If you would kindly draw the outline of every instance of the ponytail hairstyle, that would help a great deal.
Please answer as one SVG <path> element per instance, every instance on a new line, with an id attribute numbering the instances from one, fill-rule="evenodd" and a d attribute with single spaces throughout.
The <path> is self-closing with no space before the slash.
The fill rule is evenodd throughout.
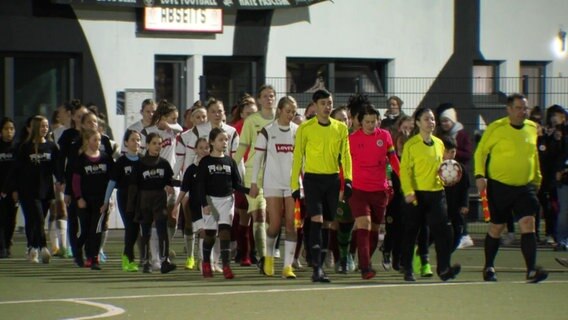
<path id="1" fill-rule="evenodd" d="M 417 122 L 419 122 L 422 115 L 427 112 L 433 112 L 432 109 L 425 107 L 421 107 L 416 109 L 413 115 L 414 124 L 414 128 L 412 133 L 411 136 L 413 136 L 419 133 L 420 129 L 418 125 L 417 126 Z"/>
<path id="2" fill-rule="evenodd" d="M 127 129 L 124 134 L 123 139 L 123 145 L 126 146 L 126 142 L 129 140 L 130 136 L 134 134 L 138 134 L 141 138 L 141 133 L 136 130 L 131 129 Z"/>
<path id="3" fill-rule="evenodd" d="M 34 152 L 37 153 L 39 148 L 39 144 L 41 143 L 42 137 L 40 132 L 41 126 L 41 124 L 44 120 L 47 121 L 49 120 L 45 117 L 41 115 L 37 115 L 31 118 L 29 129 L 30 127 L 30 133 L 27 138 L 26 142 L 28 142 L 33 143 L 34 147 Z"/>
<path id="4" fill-rule="evenodd" d="M 162 137 L 156 132 L 150 132 L 146 137 L 146 145 L 147 147 L 155 137 L 156 138 L 162 139 Z M 148 155 L 149 150 L 148 146 L 146 149 L 146 154 Z"/>
<path id="5" fill-rule="evenodd" d="M 217 99 L 213 97 L 212 97 L 207 100 L 205 107 L 207 111 L 214 105 L 219 104 L 222 106 L 224 106 L 222 101 Z"/>
<path id="6" fill-rule="evenodd" d="M 279 115 L 286 106 L 289 105 L 295 106 L 297 110 L 298 105 L 295 99 L 291 96 L 284 96 L 278 101 L 276 113 L 275 118 L 278 118 Z"/>
<path id="7" fill-rule="evenodd" d="M 263 91 L 265 90 L 269 90 L 273 91 L 274 94 L 276 94 L 276 91 L 272 85 L 268 84 L 263 84 L 259 89 L 258 91 L 257 98 L 260 98 Z"/>
<path id="8" fill-rule="evenodd" d="M 82 143 L 79 154 L 87 152 L 86 151 L 88 146 L 88 142 L 90 138 L 96 135 L 102 136 L 101 135 L 98 130 L 92 129 L 85 129 L 81 131 Z"/>
<path id="9" fill-rule="evenodd" d="M 226 132 L 226 131 L 221 128 L 217 127 L 212 129 L 209 135 L 209 138 L 210 150 L 214 150 L 213 147 L 213 143 L 217 137 L 219 135 Z"/>
<path id="10" fill-rule="evenodd" d="M 371 102 L 369 100 L 367 95 L 362 94 L 358 93 L 349 97 L 347 108 L 352 118 L 356 118 L 360 123 L 359 116 L 358 118 L 359 113 L 363 111 L 368 106 L 372 106 Z"/>
<path id="11" fill-rule="evenodd" d="M 156 111 L 154 112 L 150 126 L 156 125 L 160 121 L 162 117 L 166 116 L 172 112 L 177 112 L 177 107 L 173 104 L 169 102 L 165 99 L 162 99 L 158 104 Z"/>
<path id="12" fill-rule="evenodd" d="M 79 110 L 83 108 L 86 108 L 81 102 L 79 99 L 73 99 L 67 104 L 66 105 L 66 109 L 71 111 L 71 116 L 73 117 L 74 114 Z M 71 122 L 71 128 L 74 128 L 78 130 L 81 128 L 77 128 L 75 123 L 72 117 Z"/>

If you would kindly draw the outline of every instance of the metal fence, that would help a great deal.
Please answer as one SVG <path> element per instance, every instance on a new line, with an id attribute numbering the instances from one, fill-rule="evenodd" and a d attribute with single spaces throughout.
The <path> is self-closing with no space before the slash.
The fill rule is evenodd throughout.
<path id="1" fill-rule="evenodd" d="M 312 93 L 321 87 L 333 92 L 335 106 L 347 104 L 349 97 L 356 93 L 365 93 L 378 109 L 385 109 L 388 97 L 395 95 L 404 100 L 403 111 L 409 115 L 419 106 L 435 108 L 442 103 L 451 102 L 464 112 L 465 117 L 460 119 L 466 126 L 478 127 L 484 122 L 490 122 L 504 114 L 504 104 L 507 95 L 516 92 L 526 94 L 530 106 L 549 106 L 553 104 L 568 106 L 568 78 L 560 77 L 478 77 L 456 78 L 408 77 L 376 78 L 362 77 L 323 79 L 322 77 L 315 79 L 313 86 L 305 91 L 297 91 L 292 78 L 265 77 L 265 79 L 249 78 L 212 77 L 202 76 L 200 92 L 202 100 L 212 96 L 224 101 L 227 108 L 237 102 L 239 97 L 245 92 L 255 94 L 257 89 L 264 83 L 271 84 L 276 90 L 277 96 L 290 95 L 297 99 L 300 108 L 305 108 L 311 101 Z"/>

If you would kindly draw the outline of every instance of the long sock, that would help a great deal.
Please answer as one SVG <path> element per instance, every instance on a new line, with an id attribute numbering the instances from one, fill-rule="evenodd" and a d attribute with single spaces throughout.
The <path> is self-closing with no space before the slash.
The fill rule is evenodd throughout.
<path id="1" fill-rule="evenodd" d="M 359 268 L 362 270 L 369 268 L 370 263 L 370 252 L 369 248 L 370 242 L 370 231 L 365 229 L 356 229 L 357 243 L 358 246 L 357 249 L 358 254 Z"/>
<path id="2" fill-rule="evenodd" d="M 237 251 L 237 241 L 235 241 L 231 240 L 230 243 L 230 252 L 232 257 L 234 253 L 235 255 Z"/>
<path id="3" fill-rule="evenodd" d="M 217 242 L 221 243 L 220 244 L 220 252 L 222 264 L 224 266 L 228 266 L 230 263 L 230 240 L 221 240 Z"/>
<path id="4" fill-rule="evenodd" d="M 215 243 L 215 236 L 206 235 L 205 238 L 207 239 L 199 239 L 202 244 L 203 259 L 202 261 L 206 263 L 211 263 L 211 260 L 212 250 Z"/>
<path id="5" fill-rule="evenodd" d="M 198 245 L 199 249 L 198 252 L 198 259 L 201 261 L 205 261 L 204 258 L 205 257 L 204 252 L 204 239 L 200 237 L 198 241 Z M 209 257 L 210 255 L 210 250 L 209 252 Z"/>
<path id="6" fill-rule="evenodd" d="M 60 220 L 56 220 L 56 228 L 57 234 L 59 241 L 61 250 L 67 250 L 67 220 L 59 219 Z"/>
<path id="7" fill-rule="evenodd" d="M 293 261 L 296 247 L 296 241 L 293 241 L 285 240 L 284 265 L 285 267 L 291 265 Z"/>
<path id="8" fill-rule="evenodd" d="M 55 221 L 52 221 L 48 223 L 48 229 L 49 239 L 51 244 L 51 248 L 55 250 L 53 251 L 58 251 L 60 247 L 59 242 L 57 235 L 56 225 Z"/>
<path id="9" fill-rule="evenodd" d="M 349 251 L 352 255 L 354 255 L 357 249 L 357 240 L 356 229 L 353 229 L 352 232 L 351 237 L 351 241 Z"/>
<path id="10" fill-rule="evenodd" d="M 108 237 L 108 230 L 106 230 L 102 232 L 101 237 L 100 251 L 103 252 L 104 252 L 104 248 L 106 244 Z"/>
<path id="11" fill-rule="evenodd" d="M 248 258 L 250 257 L 250 250 L 249 227 L 248 225 L 244 226 L 243 225 L 239 225 L 239 229 L 238 236 L 239 240 L 238 242 L 239 250 L 241 254 L 241 259 Z"/>
<path id="12" fill-rule="evenodd" d="M 274 257 L 274 254 L 276 242 L 276 238 L 267 235 L 266 242 L 266 256 L 273 257 Z"/>
<path id="13" fill-rule="evenodd" d="M 537 247 L 536 238 L 536 234 L 533 232 L 529 233 L 521 234 L 521 249 L 523 256 L 525 260 L 527 271 L 535 270 L 536 258 Z"/>
<path id="14" fill-rule="evenodd" d="M 212 258 L 212 263 L 217 264 L 219 263 L 221 252 L 220 245 L 220 241 L 215 241 L 215 244 L 214 244 L 211 256 Z"/>
<path id="15" fill-rule="evenodd" d="M 309 238 L 311 255 L 312 262 L 314 269 L 321 267 L 322 239 L 322 223 L 311 221 L 310 230 L 310 234 Z"/>
<path id="16" fill-rule="evenodd" d="M 379 238 L 379 232 L 377 231 L 371 230 L 369 236 L 369 246 L 370 244 L 369 251 L 369 259 L 372 259 L 372 257 L 378 246 Z"/>
<path id="17" fill-rule="evenodd" d="M 187 257 L 189 258 L 194 256 L 194 242 L 195 240 L 193 234 L 189 234 L 191 235 L 184 235 L 184 240 L 187 253 Z"/>
<path id="18" fill-rule="evenodd" d="M 159 239 L 156 227 L 152 227 L 151 229 L 150 244 L 151 264 L 156 264 L 160 263 L 159 246 Z"/>
<path id="19" fill-rule="evenodd" d="M 349 245 L 351 241 L 351 232 L 353 227 L 353 223 L 340 223 L 339 225 L 338 236 L 338 241 L 339 253 L 340 259 L 345 259 L 347 256 L 349 252 Z"/>
<path id="20" fill-rule="evenodd" d="M 282 234 L 281 230 L 283 229 L 280 229 L 280 231 L 277 236 L 276 239 L 274 249 L 275 252 L 277 248 L 278 250 L 280 246 L 280 242 L 282 235 L 280 234 Z"/>
<path id="21" fill-rule="evenodd" d="M 494 261 L 500 246 L 500 240 L 501 239 L 497 238 L 498 239 L 491 237 L 488 233 L 485 238 L 484 250 L 485 252 L 485 268 L 492 267 L 494 267 Z"/>
<path id="22" fill-rule="evenodd" d="M 171 227 L 173 226 L 168 226 L 167 229 L 168 238 L 171 239 L 173 239 L 175 235 L 176 229 L 176 227 L 175 226 Z"/>
<path id="23" fill-rule="evenodd" d="M 329 231 L 330 229 L 322 227 L 321 232 L 321 237 L 322 241 L 321 248 L 321 262 L 323 263 L 325 261 L 327 254 L 329 250 Z"/>
<path id="24" fill-rule="evenodd" d="M 264 257 L 266 254 L 266 223 L 262 222 L 254 222 L 253 226 L 254 232 L 255 248 L 256 246 L 257 253 L 260 257 Z"/>
<path id="25" fill-rule="evenodd" d="M 338 238 L 338 234 L 337 230 L 329 229 L 329 250 L 333 255 L 334 261 L 339 261 L 339 255 Z"/>
<path id="26" fill-rule="evenodd" d="M 143 257 L 145 250 L 144 244 L 141 236 L 139 235 L 136 242 L 139 251 L 140 257 L 140 263 L 143 264 L 144 262 Z"/>
<path id="27" fill-rule="evenodd" d="M 297 235 L 296 239 L 300 240 L 296 242 L 296 246 L 294 254 L 294 259 L 298 259 L 300 255 L 303 241 L 304 233 L 303 228 L 297 228 L 296 231 L 296 235 Z"/>

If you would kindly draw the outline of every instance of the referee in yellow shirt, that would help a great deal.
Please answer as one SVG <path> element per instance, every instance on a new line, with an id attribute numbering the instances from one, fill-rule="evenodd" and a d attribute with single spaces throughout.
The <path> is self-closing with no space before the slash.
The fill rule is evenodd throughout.
<path id="1" fill-rule="evenodd" d="M 536 283 L 546 279 L 549 274 L 544 270 L 536 266 L 536 257 L 537 245 L 535 233 L 535 215 L 539 213 L 540 208 L 537 194 L 541 181 L 537 145 L 537 126 L 534 122 L 527 120 L 528 114 L 527 100 L 522 94 L 513 94 L 507 98 L 506 108 L 508 116 L 495 121 L 488 126 L 479 143 L 474 155 L 476 184 L 480 193 L 486 189 L 491 219 L 488 232 L 485 239 L 485 265 L 483 271 L 483 280 L 488 281 L 497 281 L 494 265 L 494 261 L 500 245 L 500 237 L 511 214 L 518 218 L 521 235 L 521 250 L 525 260 L 527 270 L 526 279 L 528 283 Z"/>
<path id="2" fill-rule="evenodd" d="M 404 281 L 416 281 L 413 274 L 412 261 L 413 252 L 419 230 L 424 223 L 428 225 L 435 244 L 437 259 L 437 273 L 441 280 L 446 281 L 453 279 L 461 272 L 461 264 L 451 265 L 451 258 L 453 239 L 451 225 L 448 219 L 446 198 L 443 185 L 438 173 L 439 168 L 443 161 L 444 145 L 442 141 L 434 136 L 435 118 L 431 108 L 418 108 L 413 115 L 415 126 L 419 131 L 404 144 L 400 170 L 401 189 L 405 199 L 402 211 L 404 215 L 404 232 L 401 250 L 401 264 L 404 268 Z"/>
<path id="3" fill-rule="evenodd" d="M 333 106 L 333 100 L 330 92 L 320 89 L 314 93 L 312 99 L 316 105 L 316 116 L 300 125 L 296 133 L 294 156 L 291 178 L 291 189 L 294 190 L 293 195 L 297 200 L 300 196 L 299 175 L 304 167 L 304 175 L 303 182 L 307 214 L 310 216 L 309 242 L 313 267 L 312 282 L 331 282 L 322 268 L 322 250 L 327 248 L 327 233 L 322 233 L 323 221 L 331 223 L 334 219 L 337 209 L 340 189 L 339 166 L 342 166 L 345 181 L 344 190 L 344 198 L 348 199 L 351 194 L 351 161 L 347 125 L 330 117 Z"/>

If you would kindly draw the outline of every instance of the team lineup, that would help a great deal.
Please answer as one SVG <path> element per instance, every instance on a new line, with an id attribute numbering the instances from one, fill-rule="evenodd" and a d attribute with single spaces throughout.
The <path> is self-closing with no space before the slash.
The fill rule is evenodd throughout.
<path id="1" fill-rule="evenodd" d="M 170 240 L 179 229 L 183 234 L 186 254 L 185 270 L 199 269 L 205 279 L 221 273 L 226 280 L 236 277 L 230 264 L 256 265 L 264 276 L 276 276 L 275 259 L 280 258 L 280 240 L 284 240 L 283 265 L 278 272 L 284 279 L 296 279 L 302 250 L 312 271 L 311 282 L 331 283 L 325 267 L 328 260 L 334 259 L 336 273 L 359 272 L 365 281 L 377 275 L 371 260 L 378 247 L 380 226 L 385 224 L 386 234 L 381 246 L 383 268 L 398 270 L 405 281 L 414 282 L 417 275 L 448 281 L 459 276 L 461 265 L 452 261 L 452 254 L 467 239 L 466 220 L 470 184 L 466 170 L 472 158 L 476 189 L 487 196 L 491 218 L 484 241 L 485 259 L 481 275 L 484 281 L 497 281 L 495 262 L 505 224 L 514 215 L 519 222 L 527 283 L 543 282 L 549 273 L 536 265 L 535 215 L 541 210 L 537 195 L 542 178 L 539 166 L 536 125 L 529 119 L 526 97 L 515 93 L 507 98 L 507 116 L 490 124 L 473 152 L 470 140 L 455 129 L 456 111 L 451 105 L 440 109 L 418 108 L 410 118 L 401 112 L 402 101 L 394 96 L 388 100 L 395 105 L 383 118 L 375 106 L 363 95 L 353 95 L 346 106 L 334 108 L 333 94 L 324 89 L 316 90 L 304 116 L 298 114 L 297 101 L 289 95 L 277 100 L 274 87 L 264 84 L 255 98 L 245 94 L 234 108 L 228 125 L 223 102 L 213 99 L 186 109 L 184 127 L 177 124 L 178 108 L 166 101 L 145 100 L 141 106 L 142 120 L 129 127 L 118 144 L 101 131 L 103 122 L 94 109 L 74 101 L 59 109 L 69 120 L 55 129 L 45 116 L 30 117 L 19 145 L 13 144 L 14 122 L 5 118 L 2 123 L 2 143 L 0 156 L 3 210 L 14 216 L 18 202 L 24 214 L 29 261 L 48 263 L 52 255 L 71 257 L 77 266 L 100 270 L 106 258 L 104 252 L 110 206 L 116 205 L 124 225 L 123 272 L 170 273 L 178 268 L 173 262 Z M 9 256 L 13 228 L 3 234 L 2 257 Z M 430 267 L 428 250 L 432 243 L 436 253 L 436 271 Z M 447 120 L 453 125 L 446 133 L 443 129 Z M 48 223 L 49 242 L 44 230 Z M 2 227 L 8 230 L 13 221 Z"/>

